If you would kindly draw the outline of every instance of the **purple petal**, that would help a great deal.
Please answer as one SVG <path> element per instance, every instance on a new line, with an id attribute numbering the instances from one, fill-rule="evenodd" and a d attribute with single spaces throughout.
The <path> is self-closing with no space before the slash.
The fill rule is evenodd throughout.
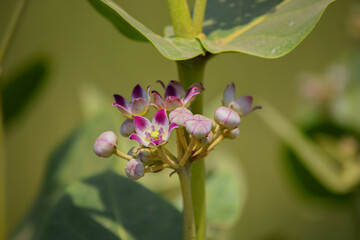
<path id="1" fill-rule="evenodd" d="M 171 85 L 168 85 L 165 91 L 165 99 L 171 96 L 176 97 L 178 97 L 177 91 L 175 87 Z"/>
<path id="2" fill-rule="evenodd" d="M 244 115 L 250 112 L 253 101 L 253 100 L 252 96 L 242 96 L 244 97 L 239 97 L 239 98 L 232 102 L 230 107 L 236 111 L 239 115 Z"/>
<path id="3" fill-rule="evenodd" d="M 150 98 L 150 84 L 147 88 L 146 93 L 146 95 L 144 99 L 149 103 L 151 99 Z"/>
<path id="4" fill-rule="evenodd" d="M 143 99 L 139 98 L 133 100 L 131 108 L 131 113 L 134 115 L 142 116 L 146 114 L 147 114 L 149 107 L 149 103 Z"/>
<path id="5" fill-rule="evenodd" d="M 170 96 L 166 98 L 166 102 L 164 104 L 164 108 L 168 111 L 170 111 L 178 107 L 184 106 L 183 105 L 182 101 L 178 98 L 176 97 Z"/>
<path id="6" fill-rule="evenodd" d="M 195 98 L 196 95 L 200 94 L 199 90 L 198 92 L 197 89 L 198 88 L 194 87 L 190 89 L 189 90 L 186 97 L 185 98 L 183 103 L 185 107 L 188 107 Z"/>
<path id="7" fill-rule="evenodd" d="M 133 117 L 130 111 L 122 106 L 116 103 L 111 104 L 114 106 L 123 114 L 128 118 L 132 118 Z"/>
<path id="8" fill-rule="evenodd" d="M 185 91 L 183 87 L 179 82 L 173 80 L 169 82 L 168 87 L 171 86 L 176 90 L 176 95 L 172 95 L 170 96 L 175 96 L 179 98 L 183 98 L 185 95 Z"/>
<path id="9" fill-rule="evenodd" d="M 165 91 L 166 88 L 165 85 L 161 80 L 157 80 L 157 83 L 160 83 Z"/>
<path id="10" fill-rule="evenodd" d="M 159 110 L 164 108 L 164 103 L 159 93 L 155 91 L 152 92 L 152 93 L 154 101 L 154 104 L 151 105 L 155 106 L 158 110 L 159 108 Z"/>
<path id="11" fill-rule="evenodd" d="M 146 93 L 144 89 L 143 89 L 139 84 L 135 86 L 132 93 L 131 100 L 133 101 L 138 98 L 140 98 L 145 99 L 146 97 Z"/>
<path id="12" fill-rule="evenodd" d="M 149 144 L 150 147 L 153 146 L 155 147 L 158 146 L 163 143 L 166 143 L 167 141 L 163 139 L 157 139 L 159 140 L 151 141 Z"/>
<path id="13" fill-rule="evenodd" d="M 116 102 L 112 105 L 116 106 L 114 104 L 119 105 L 126 109 L 128 109 L 130 106 L 131 105 L 129 101 L 128 101 L 123 97 L 117 94 L 114 94 L 113 96 L 115 101 Z"/>
<path id="14" fill-rule="evenodd" d="M 146 147 L 150 146 L 148 145 L 150 144 L 137 134 L 134 133 L 130 135 L 129 139 L 138 141 L 140 144 L 145 146 Z"/>
<path id="15" fill-rule="evenodd" d="M 145 132 L 147 132 L 151 131 L 151 126 L 152 126 L 150 121 L 146 118 L 139 116 L 135 116 L 134 119 L 135 130 L 140 137 L 145 138 Z"/>
<path id="16" fill-rule="evenodd" d="M 202 85 L 204 84 L 199 83 L 195 83 L 191 85 L 187 91 L 184 98 L 188 98 L 187 97 L 189 94 L 190 93 L 193 91 L 194 88 L 196 91 L 205 90 L 204 86 Z"/>
<path id="17" fill-rule="evenodd" d="M 227 86 L 228 87 L 224 90 L 223 97 L 223 106 L 228 107 L 230 103 L 234 101 L 235 97 L 235 87 L 234 83 L 232 83 Z"/>
<path id="18" fill-rule="evenodd" d="M 171 123 L 175 123 L 182 127 L 186 126 L 185 125 L 186 120 L 187 120 L 193 116 L 193 114 L 191 111 L 184 107 L 179 107 L 175 109 L 169 114 L 169 119 Z"/>
<path id="19" fill-rule="evenodd" d="M 172 130 L 179 127 L 176 123 L 171 123 L 169 127 L 168 133 L 168 137 L 169 136 Z"/>
<path id="20" fill-rule="evenodd" d="M 166 114 L 166 110 L 164 109 L 160 110 L 154 115 L 152 122 L 152 125 L 155 126 L 156 130 L 158 130 L 162 127 L 163 128 L 165 132 L 167 132 L 169 128 L 169 122 L 168 118 Z"/>

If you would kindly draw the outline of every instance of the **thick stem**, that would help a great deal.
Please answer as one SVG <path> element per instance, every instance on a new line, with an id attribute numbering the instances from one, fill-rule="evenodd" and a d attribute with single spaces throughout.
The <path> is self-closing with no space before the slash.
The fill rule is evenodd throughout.
<path id="1" fill-rule="evenodd" d="M 205 166 L 204 159 L 200 159 L 192 164 L 191 173 L 191 189 L 193 206 L 195 219 L 197 240 L 205 240 L 206 230 L 205 197 Z M 179 79 L 183 86 L 187 88 L 196 82 L 203 83 L 204 69 L 207 61 L 211 55 L 206 56 L 199 56 L 195 58 L 187 60 L 181 61 L 177 61 Z M 198 95 L 193 103 L 192 102 L 191 108 L 192 112 L 200 114 L 202 113 L 202 95 Z"/>
<path id="2" fill-rule="evenodd" d="M 188 39 L 194 39 L 195 37 L 195 32 L 194 32 L 191 18 L 187 2 L 187 0 L 168 0 L 169 10 L 170 8 L 170 13 L 174 30 L 175 36 Z"/>
<path id="3" fill-rule="evenodd" d="M 190 170 L 186 169 L 186 167 L 182 167 L 178 173 L 179 178 L 180 182 L 183 200 L 183 239 L 186 240 L 196 240 L 196 232 L 193 207 L 190 185 Z"/>
<path id="4" fill-rule="evenodd" d="M 195 34 L 197 35 L 202 32 L 202 28 L 205 12 L 207 0 L 196 0 L 194 8 L 193 21 L 193 26 Z"/>

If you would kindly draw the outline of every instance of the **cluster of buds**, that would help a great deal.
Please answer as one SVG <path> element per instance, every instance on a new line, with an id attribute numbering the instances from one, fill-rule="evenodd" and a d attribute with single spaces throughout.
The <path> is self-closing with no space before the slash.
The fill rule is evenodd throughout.
<path id="1" fill-rule="evenodd" d="M 130 102 L 119 95 L 114 95 L 115 102 L 113 105 L 127 118 L 120 128 L 120 134 L 138 142 L 140 146 L 129 150 L 127 154 L 120 152 L 117 148 L 117 136 L 112 132 L 105 132 L 99 136 L 95 143 L 94 148 L 95 153 L 101 157 L 108 157 L 114 154 L 129 161 L 124 171 L 130 179 L 136 180 L 144 176 L 145 173 L 152 172 L 159 172 L 166 168 L 173 169 L 175 172 L 184 167 L 190 167 L 191 163 L 208 155 L 214 148 L 219 143 L 226 138 L 231 139 L 238 137 L 239 133 L 238 127 L 241 121 L 241 117 L 261 107 L 252 107 L 253 101 L 252 96 L 245 96 L 235 99 L 235 86 L 232 82 L 225 90 L 223 96 L 223 106 L 216 109 L 213 120 L 201 115 L 192 113 L 190 109 L 192 102 L 204 87 L 200 84 L 194 84 L 186 92 L 180 83 L 175 81 L 170 81 L 167 87 L 160 81 L 165 91 L 163 99 L 158 92 L 152 91 L 154 101 L 150 103 L 149 86 L 146 92 L 139 84 L 134 88 Z M 165 146 L 168 142 L 171 132 L 176 132 L 177 154 L 171 153 Z M 151 121 L 144 117 L 148 112 L 150 105 L 154 106 L 157 110 Z"/>

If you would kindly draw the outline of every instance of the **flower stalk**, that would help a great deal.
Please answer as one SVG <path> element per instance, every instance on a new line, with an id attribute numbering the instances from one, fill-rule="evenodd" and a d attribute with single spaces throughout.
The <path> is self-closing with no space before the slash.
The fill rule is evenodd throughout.
<path id="1" fill-rule="evenodd" d="M 183 203 L 183 239 L 186 240 L 193 240 L 197 239 L 196 236 L 195 220 L 194 215 L 194 210 L 192 200 L 190 186 L 191 188 L 190 181 L 190 169 L 189 169 L 185 166 L 183 167 L 182 167 L 178 173 L 181 188 Z"/>
<path id="2" fill-rule="evenodd" d="M 196 240 L 205 240 L 206 232 L 205 192 L 205 164 L 204 159 L 199 159 L 192 164 L 191 173 L 191 191 L 192 201 L 194 212 L 195 221 L 196 229 Z M 211 55 L 201 56 L 192 59 L 181 61 L 177 61 L 178 76 L 180 83 L 185 87 L 190 87 L 194 82 L 203 83 L 204 73 L 205 66 L 207 61 Z M 200 95 L 194 102 L 191 107 L 192 112 L 196 114 L 201 114 L 203 109 L 202 100 L 202 95 Z"/>

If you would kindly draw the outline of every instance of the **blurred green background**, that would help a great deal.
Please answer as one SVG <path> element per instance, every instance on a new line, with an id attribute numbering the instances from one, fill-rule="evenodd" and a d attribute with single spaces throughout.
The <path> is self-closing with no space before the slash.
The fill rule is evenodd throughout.
<path id="1" fill-rule="evenodd" d="M 27 105 L 24 112 L 7 125 L 5 131 L 6 161 L 5 181 L 6 217 L 6 227 L 8 232 L 14 229 L 30 208 L 40 188 L 44 172 L 46 160 L 52 151 L 84 118 L 84 109 L 80 102 L 80 95 L 89 88 L 96 88 L 111 104 L 112 94 L 117 93 L 129 97 L 133 87 L 137 82 L 145 86 L 149 84 L 155 85 L 155 81 L 160 79 L 166 82 L 177 78 L 175 64 L 161 56 L 151 45 L 132 41 L 119 34 L 114 27 L 95 11 L 87 1 L 59 0 L 28 0 L 3 62 L 2 86 L 8 83 L 14 74 L 35 59 L 43 59 L 46 67 L 46 74 L 44 82 L 35 96 Z M 262 113 L 260 111 L 244 119 L 241 125 L 239 139 L 221 145 L 216 149 L 223 152 L 232 151 L 238 158 L 235 164 L 244 173 L 246 181 L 246 202 L 240 218 L 227 235 L 227 239 L 359 239 L 359 223 L 355 221 L 354 203 L 340 204 L 309 197 L 296 190 L 282 161 L 281 143 L 274 133 L 256 116 Z M 351 51 L 352 41 L 346 33 L 345 22 L 349 9 L 359 0 L 341 0 L 330 5 L 313 32 L 291 53 L 279 59 L 268 60 L 242 54 L 223 54 L 210 60 L 205 71 L 205 103 L 221 97 L 222 91 L 231 80 L 237 85 L 237 95 L 253 95 L 256 103 L 261 98 L 270 102 L 282 113 L 290 118 L 295 115 L 301 103 L 298 92 L 297 76 L 305 71 L 322 72 L 328 65 L 336 62 Z M 132 1 L 118 0 L 122 7 L 160 35 L 164 26 L 171 24 L 166 1 Z M 18 1 L 0 1 L 0 39 L 2 39 Z M 119 113 L 119 128 L 122 119 Z"/>

